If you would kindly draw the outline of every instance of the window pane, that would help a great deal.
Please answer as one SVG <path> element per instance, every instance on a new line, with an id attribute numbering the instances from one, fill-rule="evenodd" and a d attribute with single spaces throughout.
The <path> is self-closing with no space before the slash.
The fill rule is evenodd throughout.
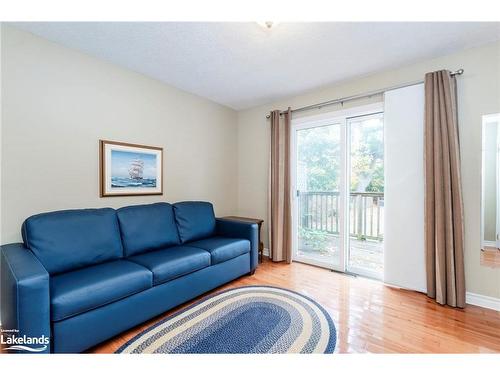
<path id="1" fill-rule="evenodd" d="M 325 126 L 301 130 L 297 131 L 297 159 L 298 221 L 298 237 L 297 256 L 321 263 L 338 265 L 340 261 L 339 250 L 339 203 L 340 175 L 342 171 L 341 160 L 341 128 L 339 124 Z"/>
<path id="2" fill-rule="evenodd" d="M 348 120 L 348 124 L 350 131 L 350 179 L 349 248 L 348 269 L 352 272 L 380 278 L 383 273 L 383 226 L 384 204 L 384 167 L 383 120 L 382 115 L 371 115 Z"/>

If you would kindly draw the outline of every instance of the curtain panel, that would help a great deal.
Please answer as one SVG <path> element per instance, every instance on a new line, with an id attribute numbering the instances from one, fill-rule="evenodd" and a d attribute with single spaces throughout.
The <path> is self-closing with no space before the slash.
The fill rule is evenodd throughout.
<path id="1" fill-rule="evenodd" d="M 464 246 L 463 204 L 461 183 L 459 138 L 457 116 L 456 78 L 452 77 L 449 71 L 442 70 L 426 74 L 425 79 L 425 130 L 424 134 L 425 202 L 425 236 L 427 293 L 429 297 L 434 298 L 440 304 L 445 304 L 455 307 L 465 307 Z"/>
<path id="2" fill-rule="evenodd" d="M 290 190 L 291 186 L 290 167 L 290 148 L 291 116 L 291 109 L 289 108 L 281 118 L 279 110 L 272 111 L 270 119 L 271 121 L 271 141 L 269 175 L 268 206 L 269 218 L 269 236 L 270 256 L 271 260 L 277 262 L 284 261 L 291 264 L 292 256 L 292 219 Z"/>

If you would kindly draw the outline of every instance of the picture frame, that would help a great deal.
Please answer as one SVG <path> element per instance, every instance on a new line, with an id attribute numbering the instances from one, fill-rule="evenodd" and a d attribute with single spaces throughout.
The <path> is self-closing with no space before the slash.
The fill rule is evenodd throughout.
<path id="1" fill-rule="evenodd" d="M 123 196 L 163 195 L 163 148 L 129 143 L 105 140 L 99 140 L 99 183 L 100 197 Z"/>

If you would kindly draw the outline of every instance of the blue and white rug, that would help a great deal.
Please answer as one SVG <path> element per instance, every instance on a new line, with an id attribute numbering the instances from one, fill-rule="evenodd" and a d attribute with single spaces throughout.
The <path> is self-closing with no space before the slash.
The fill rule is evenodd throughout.
<path id="1" fill-rule="evenodd" d="M 188 307 L 150 327 L 130 340 L 119 349 L 116 353 L 333 353 L 336 342 L 336 332 L 334 324 L 330 316 L 318 303 L 307 297 L 286 289 L 266 286 L 250 286 L 226 290 L 203 299 L 194 305 Z"/>

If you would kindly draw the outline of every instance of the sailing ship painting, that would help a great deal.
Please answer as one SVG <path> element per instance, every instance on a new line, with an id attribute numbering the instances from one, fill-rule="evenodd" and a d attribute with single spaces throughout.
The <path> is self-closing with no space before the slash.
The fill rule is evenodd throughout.
<path id="1" fill-rule="evenodd" d="M 101 196 L 126 195 L 161 194 L 162 188 L 162 149 L 143 146 L 125 144 L 108 141 L 102 141 L 101 145 L 104 165 L 102 165 L 103 172 L 102 177 L 106 180 L 101 185 Z"/>
<path id="2" fill-rule="evenodd" d="M 135 159 L 131 162 L 130 166 L 129 171 L 128 170 L 131 179 L 137 180 L 141 180 L 143 179 L 143 175 L 144 163 L 141 159 Z"/>
<path id="3" fill-rule="evenodd" d="M 111 188 L 125 188 L 156 187 L 156 155 L 144 153 L 140 153 L 112 150 L 111 155 L 112 168 L 111 183 Z"/>

